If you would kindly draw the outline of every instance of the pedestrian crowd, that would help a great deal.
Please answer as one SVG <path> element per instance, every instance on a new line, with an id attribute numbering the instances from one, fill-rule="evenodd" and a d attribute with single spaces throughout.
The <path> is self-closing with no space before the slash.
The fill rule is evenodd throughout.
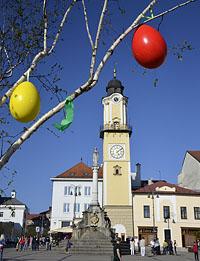
<path id="1" fill-rule="evenodd" d="M 41 246 L 46 247 L 46 250 L 51 250 L 52 245 L 53 241 L 52 236 L 45 237 L 33 236 L 26 236 L 22 235 L 18 238 L 16 246 L 16 251 L 25 251 L 29 249 L 31 249 L 33 251 L 39 251 L 39 250 Z"/>
<path id="2" fill-rule="evenodd" d="M 175 239 L 173 243 L 172 240 L 164 240 L 162 247 L 161 246 L 158 238 L 155 238 L 150 241 L 151 253 L 154 255 L 177 255 L 177 244 Z M 131 255 L 134 255 L 137 250 L 139 252 L 141 256 L 145 256 L 146 252 L 146 243 L 144 237 L 142 237 L 141 240 L 140 240 L 133 238 L 130 241 L 130 247 Z"/>
<path id="3" fill-rule="evenodd" d="M 151 252 L 153 256 L 158 255 L 177 255 L 177 244 L 176 240 L 172 241 L 173 240 L 164 240 L 163 245 L 161 246 L 158 238 L 156 237 L 150 241 Z M 138 253 L 142 256 L 145 256 L 146 254 L 146 243 L 144 238 L 143 236 L 140 240 L 136 237 L 129 240 L 130 247 L 130 251 L 131 255 L 136 255 L 134 254 Z M 121 261 L 122 259 L 122 250 L 121 239 L 119 238 L 116 239 L 116 243 L 114 246 L 114 257 L 113 261 Z M 200 260 L 198 259 L 194 259 L 198 261 Z"/>

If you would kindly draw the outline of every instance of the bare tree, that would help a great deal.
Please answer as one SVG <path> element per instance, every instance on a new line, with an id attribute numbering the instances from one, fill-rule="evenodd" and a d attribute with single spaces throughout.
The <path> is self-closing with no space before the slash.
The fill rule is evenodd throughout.
<path id="1" fill-rule="evenodd" d="M 77 88 L 68 96 L 72 101 L 74 100 L 84 93 L 92 89 L 97 83 L 100 75 L 105 65 L 109 60 L 116 49 L 129 33 L 133 31 L 141 22 L 146 23 L 173 12 L 180 8 L 199 0 L 190 0 L 182 2 L 179 4 L 161 12 L 150 16 L 155 5 L 159 5 L 158 1 L 156 0 L 149 1 L 149 4 L 144 7 L 137 17 L 133 18 L 132 23 L 115 39 L 114 39 L 109 48 L 108 47 L 99 63 L 96 58 L 100 48 L 100 39 L 102 31 L 104 27 L 104 23 L 109 7 L 109 0 L 102 1 L 102 8 L 98 22 L 95 37 L 92 37 L 89 24 L 89 18 L 87 10 L 87 5 L 85 0 L 73 0 L 65 6 L 64 12 L 57 31 L 53 31 L 50 39 L 49 35 L 50 27 L 49 22 L 49 16 L 47 10 L 47 0 L 43 0 L 43 10 L 36 15 L 38 16 L 42 15 L 40 31 L 40 37 L 38 37 L 37 47 L 33 50 L 39 50 L 34 56 L 32 48 L 23 55 L 21 60 L 17 59 L 15 62 L 11 61 L 11 56 L 9 55 L 8 48 L 4 45 L 1 46 L 1 52 L 4 57 L 4 70 L 1 74 L 0 82 L 4 80 L 4 85 L 7 78 L 12 76 L 15 69 L 18 66 L 25 60 L 29 66 L 24 72 L 10 87 L 3 95 L 0 100 L 0 105 L 3 106 L 11 95 L 15 87 L 20 83 L 27 79 L 27 76 L 33 74 L 36 70 L 38 65 L 46 58 L 51 55 L 52 55 L 61 36 L 62 31 L 71 11 L 76 5 L 83 10 L 86 31 L 91 48 L 90 66 L 88 67 L 89 75 L 83 84 Z M 61 110 L 62 110 L 65 104 L 65 98 L 43 115 L 28 128 L 24 128 L 23 131 L 15 141 L 11 143 L 5 151 L 2 151 L 0 162 L 0 169 L 6 164 L 14 153 L 19 149 L 21 145 L 49 119 Z M 23 29 L 20 34 L 21 39 L 23 42 Z M 4 42 L 4 35 L 2 35 L 2 42 Z"/>

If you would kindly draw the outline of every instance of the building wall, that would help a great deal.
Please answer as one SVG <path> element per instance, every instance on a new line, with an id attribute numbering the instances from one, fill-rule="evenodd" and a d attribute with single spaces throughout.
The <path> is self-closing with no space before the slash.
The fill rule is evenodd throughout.
<path id="1" fill-rule="evenodd" d="M 193 190 L 200 190 L 200 165 L 199 161 L 198 161 L 187 152 L 185 157 L 181 172 L 178 176 L 178 184 L 181 186 L 186 187 Z"/>
<path id="2" fill-rule="evenodd" d="M 25 206 L 23 205 L 12 205 L 11 207 L 15 209 L 15 215 L 13 218 L 11 215 L 11 209 L 8 208 L 11 206 L 0 205 L 0 212 L 3 212 L 3 217 L 0 217 L 0 222 L 14 222 L 15 224 L 19 224 L 22 228 L 24 225 L 24 214 L 26 210 Z"/>
<path id="3" fill-rule="evenodd" d="M 111 221 L 111 227 L 115 229 L 115 233 L 117 233 L 119 237 L 121 237 L 122 238 L 124 234 L 124 239 L 126 239 L 128 237 L 132 237 L 133 235 L 132 210 L 131 206 L 123 206 L 117 205 L 119 206 L 106 206 L 105 209 Z"/>
<path id="4" fill-rule="evenodd" d="M 154 201 L 154 205 L 155 225 L 158 229 L 157 237 L 159 238 L 161 245 L 164 240 L 164 233 L 165 229 L 171 229 L 171 236 L 172 240 L 177 240 L 177 246 L 182 247 L 182 239 L 181 228 L 196 228 L 200 229 L 200 220 L 194 220 L 194 207 L 200 207 L 200 196 L 168 195 L 163 195 L 159 194 L 159 199 L 155 195 L 154 199 L 148 198 L 148 194 L 143 195 L 135 195 L 133 198 L 134 222 L 134 235 L 138 237 L 138 227 L 153 227 L 153 199 Z M 165 222 L 163 214 L 163 206 L 170 206 L 170 219 Z M 150 205 L 150 218 L 144 218 L 144 205 Z M 187 219 L 181 219 L 180 207 L 187 207 Z"/>
<path id="5" fill-rule="evenodd" d="M 76 203 L 80 203 L 80 212 L 75 213 L 77 219 L 82 217 L 82 213 L 84 210 L 84 204 L 90 204 L 92 199 L 92 180 L 71 180 L 67 179 L 65 180 L 53 180 L 52 204 L 51 225 L 51 230 L 61 228 L 62 224 L 62 221 L 67 221 L 71 222 L 73 220 L 74 212 L 74 205 L 75 201 L 74 190 L 74 186 L 80 186 L 80 189 L 81 195 L 76 197 Z M 98 197 L 99 203 L 102 207 L 102 181 L 98 181 Z M 73 195 L 66 195 L 64 194 L 65 188 L 65 186 L 72 186 L 72 191 Z M 86 187 L 91 187 L 91 195 L 86 196 L 84 192 L 85 188 Z M 69 212 L 65 213 L 64 212 L 64 203 L 69 203 Z"/>
<path id="6" fill-rule="evenodd" d="M 103 152 L 103 162 L 104 184 L 104 205 L 131 205 L 131 182 L 130 159 L 130 154 L 129 133 L 104 133 Z M 119 159 L 113 159 L 110 154 L 110 148 L 115 144 L 120 144 L 124 149 L 124 154 L 123 158 Z M 119 165 L 121 168 L 121 175 L 114 175 L 114 166 Z"/>

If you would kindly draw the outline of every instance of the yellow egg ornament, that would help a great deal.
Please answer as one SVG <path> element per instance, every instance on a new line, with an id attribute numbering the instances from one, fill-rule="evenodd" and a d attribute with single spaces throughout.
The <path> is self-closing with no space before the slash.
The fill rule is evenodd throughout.
<path id="1" fill-rule="evenodd" d="M 9 106 L 11 115 L 18 121 L 23 122 L 28 122 L 34 120 L 38 114 L 40 110 L 40 97 L 38 92 L 36 88 L 31 82 L 27 81 L 20 83 L 14 90 L 10 98 L 10 101 Z"/>

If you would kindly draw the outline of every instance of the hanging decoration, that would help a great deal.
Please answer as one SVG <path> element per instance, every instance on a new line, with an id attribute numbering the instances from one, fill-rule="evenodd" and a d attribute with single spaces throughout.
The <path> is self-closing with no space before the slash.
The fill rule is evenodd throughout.
<path id="1" fill-rule="evenodd" d="M 63 131 L 68 128 L 71 124 L 73 120 L 74 114 L 74 106 L 73 101 L 72 101 L 70 96 L 66 98 L 65 106 L 64 111 L 65 109 L 65 117 L 61 122 L 60 124 L 56 123 L 55 122 L 54 127 L 61 131 Z"/>
<path id="2" fill-rule="evenodd" d="M 18 121 L 26 123 L 31 121 L 35 119 L 39 113 L 40 109 L 40 97 L 38 92 L 36 88 L 32 83 L 28 81 L 23 81 L 25 82 L 20 83 L 14 90 L 10 98 L 10 101 L 9 106 L 11 115 Z"/>
<path id="3" fill-rule="evenodd" d="M 139 26 L 134 33 L 132 41 L 132 51 L 133 55 L 139 64 L 144 67 L 150 69 L 156 68 L 163 64 L 167 54 L 167 45 L 164 39 L 161 34 L 157 30 L 150 26 L 145 24 Z"/>

